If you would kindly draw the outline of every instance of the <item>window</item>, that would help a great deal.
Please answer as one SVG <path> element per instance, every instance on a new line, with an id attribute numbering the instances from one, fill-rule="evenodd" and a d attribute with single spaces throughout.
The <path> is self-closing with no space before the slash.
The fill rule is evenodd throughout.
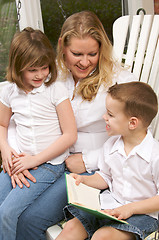
<path id="1" fill-rule="evenodd" d="M 77 1 L 69 0 L 40 0 L 41 4 L 42 14 L 43 20 L 44 30 L 46 34 L 51 41 L 54 47 L 56 47 L 58 39 L 62 25 L 65 20 L 65 17 L 67 17 L 76 12 L 78 12 L 84 10 L 89 10 L 95 12 L 103 24 L 106 31 L 111 41 L 112 39 L 112 25 L 115 20 L 116 19 L 122 15 L 122 7 L 121 0 L 87 0 L 75 0 Z"/>
<path id="2" fill-rule="evenodd" d="M 2 1 L 0 1 L 0 81 L 4 81 L 5 79 L 6 68 L 8 61 L 8 55 L 10 43 L 13 36 L 16 30 L 17 17 L 16 10 L 16 5 L 14 0 L 7 0 L 9 1 L 4 0 Z"/>

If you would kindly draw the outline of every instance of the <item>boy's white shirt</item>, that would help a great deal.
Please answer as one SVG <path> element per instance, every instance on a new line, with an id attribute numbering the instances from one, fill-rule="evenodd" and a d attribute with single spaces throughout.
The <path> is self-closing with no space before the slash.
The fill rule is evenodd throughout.
<path id="1" fill-rule="evenodd" d="M 109 190 L 105 190 L 100 196 L 101 204 L 101 209 L 110 209 L 118 207 L 125 204 L 150 198 L 159 194 L 159 142 L 154 139 L 150 131 L 148 130 L 147 134 L 143 141 L 138 145 L 130 152 L 128 156 L 125 153 L 124 148 L 124 144 L 121 136 L 114 136 L 108 139 L 101 150 L 98 159 L 98 163 L 99 171 L 96 172 L 102 176 L 109 186 Z M 149 215 L 153 217 L 158 218 L 158 212 L 149 214 Z"/>

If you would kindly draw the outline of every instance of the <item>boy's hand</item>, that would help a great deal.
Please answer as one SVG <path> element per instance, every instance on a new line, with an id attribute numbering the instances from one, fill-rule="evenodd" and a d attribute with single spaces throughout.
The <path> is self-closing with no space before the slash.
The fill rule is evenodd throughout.
<path id="1" fill-rule="evenodd" d="M 80 185 L 78 184 L 83 183 L 83 176 L 79 175 L 75 173 L 70 173 L 70 177 L 71 175 L 76 181 L 75 180 L 76 185 Z"/>
<path id="2" fill-rule="evenodd" d="M 131 204 L 128 204 L 124 205 L 120 207 L 114 209 L 110 209 L 102 210 L 108 214 L 113 216 L 119 219 L 119 220 L 124 219 L 126 219 L 132 216 L 133 214 L 133 210 L 131 208 Z"/>

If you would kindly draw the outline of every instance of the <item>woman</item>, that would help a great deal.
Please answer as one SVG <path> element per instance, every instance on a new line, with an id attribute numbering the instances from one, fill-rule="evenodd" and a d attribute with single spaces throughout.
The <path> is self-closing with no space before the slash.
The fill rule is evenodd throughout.
<path id="1" fill-rule="evenodd" d="M 112 56 L 112 46 L 106 34 L 102 24 L 98 18 L 94 13 L 87 11 L 82 11 L 84 12 L 75 13 L 67 19 L 63 25 L 59 39 L 57 51 L 58 75 L 58 80 L 61 81 L 65 80 L 66 87 L 67 87 L 74 112 L 76 120 L 78 132 L 78 140 L 70 149 L 70 157 L 66 160 L 66 164 L 69 170 L 78 173 L 89 171 L 89 169 L 97 169 L 96 158 L 98 154 L 98 149 L 101 147 L 108 137 L 105 132 L 105 124 L 103 118 L 105 110 L 105 98 L 108 87 L 116 82 L 121 83 L 136 80 L 132 74 L 122 69 L 115 61 Z M 53 225 L 64 218 L 63 213 L 63 208 L 67 203 L 67 199 L 65 187 L 65 180 L 64 175 L 50 187 L 27 208 L 20 217 L 19 219 L 17 231 L 17 240 L 30 239 L 46 239 L 45 232 L 49 226 Z M 28 176 L 30 172 L 25 172 L 24 175 Z M 21 176 L 24 180 L 24 177 L 21 172 Z"/>

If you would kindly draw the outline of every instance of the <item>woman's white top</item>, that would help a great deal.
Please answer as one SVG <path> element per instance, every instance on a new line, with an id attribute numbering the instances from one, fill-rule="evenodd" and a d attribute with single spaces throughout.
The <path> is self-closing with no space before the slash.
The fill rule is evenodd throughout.
<path id="1" fill-rule="evenodd" d="M 70 149 L 70 153 L 74 153 L 83 152 L 83 158 L 87 171 L 90 172 L 97 169 L 97 160 L 99 148 L 101 148 L 106 140 L 109 139 L 105 129 L 105 122 L 103 116 L 106 110 L 105 103 L 108 88 L 101 86 L 95 98 L 91 101 L 84 101 L 81 96 L 77 95 L 73 98 L 74 91 L 75 87 L 75 83 L 71 73 L 68 75 L 67 79 L 63 79 L 62 75 L 59 71 L 59 73 L 57 81 L 63 82 L 67 88 L 69 96 L 75 116 L 76 120 L 78 134 L 78 138 L 76 142 Z M 113 80 L 113 84 L 118 83 L 122 83 L 126 82 L 137 81 L 137 80 L 133 74 L 126 70 L 120 70 L 114 74 Z M 10 125 L 8 133 L 9 133 L 9 139 L 10 145 L 16 149 L 15 141 L 13 141 L 14 127 Z"/>
<path id="2" fill-rule="evenodd" d="M 105 190 L 100 196 L 101 204 L 101 209 L 110 209 L 114 208 L 133 202 L 139 201 L 150 198 L 159 194 L 159 142 L 154 139 L 150 131 L 149 130 L 146 136 L 141 143 L 133 148 L 129 155 L 126 155 L 124 148 L 124 143 L 121 136 L 114 136 L 108 139 L 99 153 L 98 158 L 98 165 L 99 171 L 97 171 L 103 178 L 107 183 L 109 187 L 109 190 Z M 158 217 L 158 212 L 148 214 L 156 218 Z"/>
<path id="3" fill-rule="evenodd" d="M 96 169 L 96 156 L 98 155 L 98 151 L 89 151 L 91 150 L 95 150 L 103 146 L 104 142 L 108 139 L 108 136 L 105 129 L 105 122 L 103 116 L 106 110 L 105 101 L 107 93 L 108 88 L 101 86 L 95 98 L 91 101 L 84 101 L 81 96 L 77 95 L 73 98 L 73 94 L 75 86 L 75 82 L 74 81 L 71 72 L 68 77 L 65 81 L 65 84 L 68 90 L 69 94 L 70 101 L 71 101 L 76 120 L 78 132 L 78 138 L 75 144 L 70 148 L 70 152 L 73 153 L 83 152 L 83 159 L 86 167 L 89 172 L 94 169 Z M 120 70 L 113 76 L 113 84 L 118 83 L 122 83 L 126 82 L 137 81 L 134 75 L 126 70 Z M 59 73 L 58 80 L 62 80 L 60 75 Z"/>
<path id="4" fill-rule="evenodd" d="M 8 83 L 3 89 L 1 93 L 1 98 L 0 100 L 3 104 L 12 109 L 14 119 L 16 128 L 16 131 L 11 133 L 16 134 L 16 138 L 17 146 L 20 152 L 24 152 L 32 155 L 36 155 L 45 149 L 51 144 L 58 138 L 62 135 L 56 110 L 57 105 L 68 98 L 68 92 L 63 83 L 56 82 L 47 87 L 43 83 L 39 88 L 35 88 L 30 92 L 26 94 L 23 90 L 19 89 L 16 84 Z M 65 160 L 68 155 L 68 151 L 67 151 L 49 162 L 53 164 L 60 164 Z M 8 137 L 13 140 L 12 136 Z"/>

